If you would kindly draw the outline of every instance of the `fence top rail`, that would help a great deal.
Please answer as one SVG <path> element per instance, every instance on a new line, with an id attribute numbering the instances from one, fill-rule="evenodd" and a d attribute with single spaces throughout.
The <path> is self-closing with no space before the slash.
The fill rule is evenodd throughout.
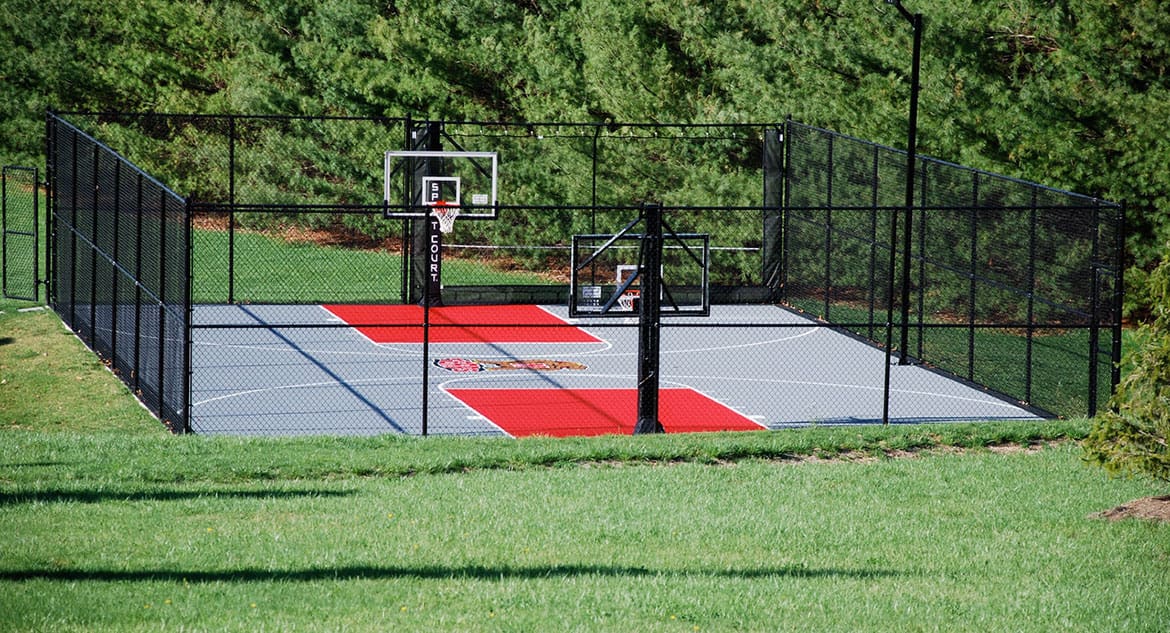
<path id="1" fill-rule="evenodd" d="M 316 212 L 346 214 L 350 213 L 357 214 L 381 212 L 386 208 L 384 204 L 365 205 L 361 204 L 331 203 L 225 203 L 194 200 L 191 204 L 192 210 L 196 212 L 225 213 L 230 212 L 284 213 L 295 212 Z M 545 205 L 523 204 L 497 204 L 499 210 L 524 211 L 537 211 L 554 210 L 558 211 L 639 212 L 644 208 L 641 204 L 615 205 L 611 204 L 549 204 Z M 765 205 L 735 206 L 705 205 L 661 205 L 664 212 L 718 211 L 735 212 L 758 212 L 778 207 Z M 889 211 L 901 211 L 905 207 L 889 207 Z M 875 207 L 857 207 L 857 210 L 874 210 Z M 830 207 L 836 210 L 849 210 L 849 207 Z M 471 217 L 466 219 L 491 219 Z M 829 207 L 814 207 L 818 209 Z"/>
<path id="2" fill-rule="evenodd" d="M 743 129 L 782 128 L 783 122 L 766 121 L 758 122 L 643 122 L 608 120 L 604 121 L 526 121 L 455 119 L 431 119 L 409 116 L 396 117 L 369 115 L 343 115 L 313 114 L 295 115 L 231 113 L 188 113 L 144 111 L 64 110 L 52 112 L 63 116 L 68 115 L 131 118 L 182 118 L 288 120 L 335 120 L 397 122 L 415 121 L 419 123 L 432 122 L 441 124 L 492 127 L 544 127 L 553 126 L 586 128 L 637 128 L 710 129 L 739 128 Z"/>
<path id="3" fill-rule="evenodd" d="M 401 123 L 408 119 L 401 117 L 336 115 L 290 115 L 268 114 L 221 114 L 199 113 L 177 113 L 150 111 L 133 112 L 123 111 L 95 111 L 74 110 L 70 111 L 55 111 L 51 113 L 62 116 L 78 116 L 129 119 L 162 118 L 191 119 L 209 119 L 276 120 L 310 120 L 365 121 L 387 123 Z"/>
<path id="4" fill-rule="evenodd" d="M 63 111 L 58 114 L 126 120 L 154 118 L 204 120 L 279 121 L 335 121 L 372 122 L 386 125 L 413 122 L 439 124 L 447 135 L 454 133 L 460 136 L 476 135 L 463 130 L 457 132 L 449 128 L 473 127 L 491 131 L 478 134 L 486 137 L 596 138 L 605 130 L 611 137 L 623 130 L 628 130 L 621 138 L 645 139 L 663 138 L 656 130 L 676 130 L 675 135 L 667 138 L 694 138 L 708 140 L 745 140 L 746 137 L 724 136 L 711 136 L 714 130 L 750 131 L 754 132 L 782 128 L 783 123 L 771 122 L 745 122 L 729 123 L 695 122 L 690 123 L 597 121 L 589 122 L 533 121 L 436 120 L 398 117 L 327 115 L 219 114 L 103 111 Z M 702 131 L 702 136 L 688 137 L 680 134 L 687 131 Z M 550 128 L 568 129 L 568 132 L 552 132 Z M 643 136 L 634 135 L 639 131 L 649 135 Z M 509 134 L 506 130 L 521 130 Z M 751 140 L 760 139 L 757 134 Z"/>
<path id="5" fill-rule="evenodd" d="M 22 172 L 37 172 L 39 168 L 20 165 L 4 165 L 2 169 L 4 173 L 17 171 Z"/>

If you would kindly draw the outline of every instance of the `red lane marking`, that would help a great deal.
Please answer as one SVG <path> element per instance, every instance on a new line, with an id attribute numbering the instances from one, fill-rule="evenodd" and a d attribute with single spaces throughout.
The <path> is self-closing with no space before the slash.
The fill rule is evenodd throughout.
<path id="1" fill-rule="evenodd" d="M 597 343 L 601 340 L 534 305 L 501 305 L 497 306 L 451 306 L 431 308 L 429 338 L 431 343 Z M 347 323 L 360 325 L 357 329 L 375 343 L 422 343 L 424 312 L 420 305 L 323 305 L 324 308 Z"/>
<path id="2" fill-rule="evenodd" d="M 513 436 L 545 435 L 559 437 L 617 434 L 631 434 L 636 424 L 637 389 L 448 389 L 450 394 Z M 666 431 L 671 433 L 763 430 L 762 426 L 709 397 L 690 389 L 661 389 L 660 394 L 660 421 Z"/>

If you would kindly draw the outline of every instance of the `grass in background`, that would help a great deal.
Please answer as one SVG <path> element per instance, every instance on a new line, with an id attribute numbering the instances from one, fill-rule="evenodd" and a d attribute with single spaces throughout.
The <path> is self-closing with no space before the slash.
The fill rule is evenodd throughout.
<path id="1" fill-rule="evenodd" d="M 275 235 L 243 230 L 236 231 L 234 267 L 229 260 L 229 233 L 225 230 L 195 230 L 193 236 L 193 293 L 196 304 L 228 302 L 229 272 L 234 271 L 234 301 L 256 303 L 401 302 L 402 254 L 382 250 L 349 248 L 316 244 L 311 241 L 294 241 Z M 481 259 L 448 257 L 443 260 L 443 278 L 446 285 L 548 285 L 550 281 L 534 273 L 503 270 Z"/>

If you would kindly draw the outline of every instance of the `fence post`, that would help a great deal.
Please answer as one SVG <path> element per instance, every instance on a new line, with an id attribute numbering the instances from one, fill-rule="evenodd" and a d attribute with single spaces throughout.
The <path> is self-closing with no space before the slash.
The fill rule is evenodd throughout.
<path id="1" fill-rule="evenodd" d="M 53 215 L 54 211 L 55 186 L 54 182 L 56 173 L 55 166 L 57 156 L 55 115 L 51 109 L 47 109 L 45 120 L 45 181 L 46 197 L 45 220 L 45 298 L 46 304 L 53 305 L 55 300 L 55 285 L 53 281 L 54 269 L 53 264 L 56 251 L 54 223 Z"/>
<path id="2" fill-rule="evenodd" d="M 1114 275 L 1114 284 L 1112 301 L 1113 307 L 1111 365 L 1112 365 L 1110 394 L 1114 392 L 1121 379 L 1122 334 L 1122 323 L 1124 296 L 1124 266 L 1126 258 L 1126 214 L 1127 204 L 1124 200 L 1116 207 L 1115 226 L 1115 244 L 1113 249 L 1114 257 L 1113 267 Z"/>
<path id="3" fill-rule="evenodd" d="M 110 301 L 112 305 L 111 318 L 110 357 L 116 369 L 119 356 L 117 352 L 118 344 L 120 301 L 118 286 L 120 274 L 118 265 L 121 261 L 119 254 L 120 220 L 122 213 L 121 178 L 122 171 L 120 162 L 115 161 L 114 166 L 114 198 L 112 258 L 116 264 L 112 265 L 111 294 Z"/>
<path id="4" fill-rule="evenodd" d="M 765 129 L 763 137 L 762 166 L 764 176 L 763 187 L 763 203 L 761 277 L 773 301 L 779 300 L 782 289 L 781 277 L 782 273 L 783 229 L 784 214 L 783 203 L 785 172 L 784 159 L 786 138 L 783 129 Z"/>
<path id="5" fill-rule="evenodd" d="M 143 190 L 144 174 L 140 173 L 136 177 L 135 216 L 135 280 L 142 280 L 143 234 L 144 197 Z M 133 379 L 134 392 L 139 390 L 141 375 L 141 336 L 142 314 L 142 283 L 135 283 L 135 294 L 134 305 L 135 309 L 134 328 Z"/>
<path id="6" fill-rule="evenodd" d="M 90 212 L 90 230 L 88 250 L 90 258 L 89 271 L 89 347 L 97 348 L 97 268 L 98 218 L 100 182 L 99 184 L 101 149 L 97 144 L 91 142 L 92 152 L 92 192 Z"/>
<path id="7" fill-rule="evenodd" d="M 878 212 L 879 200 L 880 146 L 873 145 L 873 160 L 871 176 L 871 197 L 868 268 L 867 275 L 868 294 L 867 337 L 871 340 L 875 340 L 875 325 L 876 297 L 878 290 L 876 286 L 878 241 Z"/>
<path id="8" fill-rule="evenodd" d="M 186 255 L 184 260 L 186 281 L 185 285 L 183 341 L 183 364 L 185 375 L 183 380 L 181 405 L 182 409 L 182 433 L 190 433 L 192 429 L 191 419 L 192 409 L 192 384 L 194 372 L 193 363 L 193 315 L 194 311 L 193 230 L 193 205 L 190 198 L 185 198 L 184 203 L 184 239 Z"/>
<path id="9" fill-rule="evenodd" d="M 158 366 L 157 381 L 158 415 L 167 427 L 174 432 L 174 426 L 167 423 L 165 404 L 166 390 L 166 327 L 168 314 L 166 308 L 166 285 L 165 280 L 168 273 L 166 264 L 168 243 L 166 237 L 166 191 L 160 191 L 158 202 L 159 206 L 157 219 L 159 235 L 158 274 L 157 303 L 158 316 L 157 341 L 158 350 L 157 357 Z"/>
<path id="10" fill-rule="evenodd" d="M 235 240 L 236 234 L 235 227 L 236 189 L 235 175 L 236 169 L 236 139 L 237 135 L 236 122 L 236 116 L 230 115 L 228 119 L 229 125 L 229 176 L 228 247 L 228 304 L 235 304 Z"/>
<path id="11" fill-rule="evenodd" d="M 1036 231 L 1038 196 L 1038 190 L 1033 186 L 1031 193 L 1029 216 L 1028 259 L 1026 284 L 1027 296 L 1027 308 L 1025 362 L 1025 402 L 1033 402 L 1032 392 L 1034 355 L 1035 321 L 1036 261 L 1037 236 Z M 1097 242 L 1096 232 L 1092 241 Z M 1094 296 L 1093 303 L 1098 302 Z M 1090 261 L 1095 257 L 1091 254 Z M 1094 254 L 1097 249 L 1094 245 Z"/>
<path id="12" fill-rule="evenodd" d="M 788 301 L 788 287 L 790 258 L 791 186 L 792 136 L 791 115 L 789 115 L 784 124 L 783 133 L 785 141 L 783 145 L 783 171 L 781 232 L 780 277 L 779 281 L 781 292 L 781 299 Z"/>
<path id="13" fill-rule="evenodd" d="M 827 154 L 827 168 L 825 209 L 824 266 L 824 286 L 823 317 L 826 321 L 830 321 L 832 283 L 833 213 L 833 183 L 835 170 L 834 151 L 836 136 L 830 136 Z"/>
<path id="14" fill-rule="evenodd" d="M 980 176 L 979 172 L 974 172 L 972 187 L 972 205 L 969 212 L 970 263 L 968 297 L 968 352 L 967 379 L 974 382 L 975 348 L 975 339 L 977 288 L 978 264 L 978 209 L 980 193 Z"/>
<path id="15" fill-rule="evenodd" d="M 899 364 L 909 364 L 908 354 L 910 273 L 913 221 L 913 210 L 915 194 L 915 167 L 917 160 L 916 140 L 918 121 L 918 106 L 920 86 L 921 48 L 923 25 L 923 17 L 921 13 L 916 13 L 911 16 L 913 36 L 911 93 L 907 150 L 906 201 L 902 285 L 902 311 L 901 352 Z M 897 7 L 905 13 L 899 2 Z"/>

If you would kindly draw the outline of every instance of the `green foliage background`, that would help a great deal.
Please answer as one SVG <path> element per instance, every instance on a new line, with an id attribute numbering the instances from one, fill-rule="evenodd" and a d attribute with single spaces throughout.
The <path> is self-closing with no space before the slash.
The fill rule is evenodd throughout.
<path id="1" fill-rule="evenodd" d="M 911 33 L 907 23 L 886 2 L 831 0 L 724 1 L 682 0 L 381 0 L 6 0 L 0 23 L 0 161 L 41 165 L 44 109 L 273 114 L 332 114 L 524 121 L 766 122 L 794 118 L 896 147 L 904 145 Z M 919 139 L 922 154 L 1128 203 L 1133 280 L 1154 267 L 1170 235 L 1170 14 L 1158 0 L 1119 2 L 1093 0 L 905 0 L 906 9 L 926 15 Z M 1140 307 L 1148 292 L 1131 292 L 1130 308 Z"/>

